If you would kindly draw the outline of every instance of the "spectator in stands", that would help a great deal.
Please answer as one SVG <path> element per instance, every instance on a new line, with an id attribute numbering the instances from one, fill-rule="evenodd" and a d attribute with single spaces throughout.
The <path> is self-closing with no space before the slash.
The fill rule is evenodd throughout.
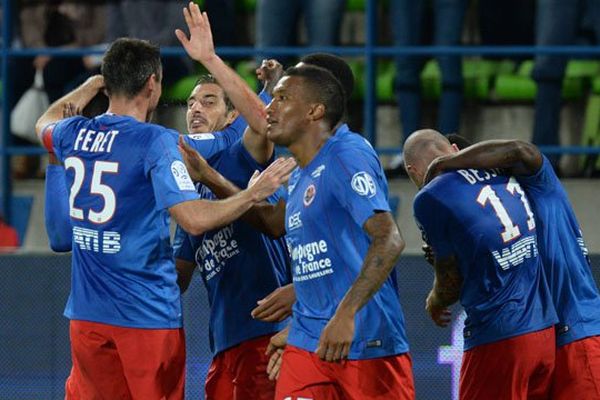
<path id="1" fill-rule="evenodd" d="M 259 0 L 257 5 L 256 40 L 257 47 L 282 46 L 298 45 L 298 22 L 300 15 L 304 17 L 309 46 L 329 46 L 338 44 L 342 16 L 346 1 L 342 0 L 290 0 L 286 1 L 276 0 Z"/>
<path id="2" fill-rule="evenodd" d="M 108 2 L 107 7 L 107 41 L 111 42 L 120 37 L 132 37 L 147 40 L 162 47 L 169 46 L 180 46 L 174 33 L 175 29 L 183 25 L 182 8 L 188 3 L 169 0 L 121 0 Z M 163 85 L 167 86 L 188 75 L 192 72 L 191 65 L 185 57 L 163 57 L 162 61 L 163 67 Z"/>
<path id="3" fill-rule="evenodd" d="M 582 27 L 586 21 L 594 33 L 596 43 L 600 41 L 600 0 L 574 0 L 570 1 L 556 0 L 537 0 L 536 40 L 536 44 L 541 46 L 558 45 L 570 45 L 575 44 Z M 533 72 L 533 78 L 537 84 L 537 90 L 535 102 L 535 112 L 532 142 L 537 145 L 559 145 L 559 134 L 562 82 L 566 66 L 567 58 L 563 56 L 538 54 L 535 58 L 535 66 Z M 548 157 L 556 169 L 559 159 L 558 155 Z"/>
<path id="4" fill-rule="evenodd" d="M 426 60 L 419 56 L 397 56 L 396 61 L 396 74 L 395 89 L 397 96 L 402 127 L 403 141 L 413 132 L 421 128 L 421 110 L 420 73 Z M 442 93 L 439 104 L 438 121 L 438 130 L 445 134 L 458 131 L 459 127 L 463 93 L 462 65 L 460 56 L 440 55 L 437 59 L 441 69 L 442 85 Z M 401 0 L 391 0 L 391 24 L 395 46 L 415 46 L 424 44 L 427 25 L 424 22 L 427 10 L 427 1 Z M 460 44 L 464 18 L 468 0 L 432 0 L 432 8 L 434 19 L 433 44 L 441 46 L 451 46 Z M 389 178 L 404 173 L 402 157 L 399 153 L 392 161 L 386 173 Z"/>
<path id="5" fill-rule="evenodd" d="M 535 0 L 479 0 L 478 5 L 478 12 L 479 32 L 481 39 L 481 45 L 502 45 L 506 46 L 513 45 L 534 45 Z M 527 55 L 518 55 L 510 58 L 520 61 L 531 57 Z M 496 58 L 503 59 L 507 56 L 486 56 L 486 58 L 494 59 Z"/>
<path id="6" fill-rule="evenodd" d="M 85 47 L 100 43 L 104 40 L 105 24 L 105 8 L 101 1 L 80 2 L 76 3 L 57 0 L 42 2 L 35 0 L 19 0 L 17 7 L 16 40 L 13 46 L 28 48 L 57 47 Z M 34 57 L 20 57 L 8 59 L 12 77 L 8 91 L 12 89 L 10 106 L 11 110 L 28 88 L 32 86 L 36 70 L 43 70 L 44 88 L 51 103 L 99 70 L 99 66 L 94 57 L 88 56 L 80 58 L 74 57 L 51 57 L 47 55 L 39 55 Z M 39 156 L 21 156 L 16 158 L 14 176 L 18 178 L 27 178 L 35 174 L 39 163 Z M 31 145 L 28 141 L 13 136 L 14 145 Z M 35 119 L 39 116 L 31 116 Z"/>
<path id="7" fill-rule="evenodd" d="M 19 236 L 15 228 L 14 228 L 7 223 L 0 214 L 0 253 L 6 253 L 14 251 L 20 246 Z"/>

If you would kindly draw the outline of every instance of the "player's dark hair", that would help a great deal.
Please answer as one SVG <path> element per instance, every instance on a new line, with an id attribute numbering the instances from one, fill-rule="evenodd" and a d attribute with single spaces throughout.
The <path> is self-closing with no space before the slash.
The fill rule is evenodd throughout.
<path id="1" fill-rule="evenodd" d="M 156 79 L 159 80 L 162 72 L 159 47 L 144 40 L 129 38 L 121 38 L 114 41 L 105 54 L 101 68 L 101 72 L 104 78 L 107 93 L 109 96 L 116 95 L 123 95 L 129 98 L 133 98 L 142 90 L 148 79 L 152 74 L 156 74 Z"/>
<path id="2" fill-rule="evenodd" d="M 446 137 L 452 145 L 453 144 L 454 144 L 461 150 L 470 146 L 473 144 L 470 140 L 461 135 L 455 133 L 451 133 L 451 134 L 446 135 Z"/>
<path id="3" fill-rule="evenodd" d="M 326 69 L 311 65 L 305 65 L 298 67 L 290 67 L 285 71 L 284 76 L 296 76 L 302 78 L 304 82 L 303 86 L 311 97 L 310 101 L 318 102 L 325 106 L 325 118 L 330 124 L 331 129 L 339 122 L 343 115 L 345 110 L 345 99 L 343 87 L 339 81 Z"/>
<path id="4" fill-rule="evenodd" d="M 314 53 L 305 56 L 300 59 L 301 62 L 323 68 L 330 72 L 338 79 L 342 86 L 347 100 L 351 97 L 354 87 L 354 76 L 352 70 L 346 61 L 335 55 L 327 53 Z"/>
<path id="5" fill-rule="evenodd" d="M 204 75 L 200 75 L 196 82 L 194 86 L 194 88 L 202 84 L 214 84 L 218 86 L 222 89 L 227 112 L 233 111 L 234 110 L 234 106 L 233 104 L 227 95 L 213 75 L 209 74 L 202 74 Z"/>

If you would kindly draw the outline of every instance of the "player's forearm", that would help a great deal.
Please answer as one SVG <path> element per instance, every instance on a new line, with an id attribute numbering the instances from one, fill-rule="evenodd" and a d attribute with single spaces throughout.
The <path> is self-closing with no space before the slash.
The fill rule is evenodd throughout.
<path id="1" fill-rule="evenodd" d="M 208 59 L 201 62 L 219 83 L 235 107 L 246 120 L 249 126 L 258 134 L 264 134 L 267 126 L 265 107 L 260 99 L 237 73 L 223 62 L 221 58 L 216 55 Z"/>
<path id="2" fill-rule="evenodd" d="M 435 260 L 434 265 L 435 275 L 433 287 L 433 291 L 435 298 L 435 304 L 440 307 L 447 307 L 455 303 L 459 300 L 462 286 L 462 277 L 459 272 L 457 263 L 453 257 L 442 260 Z"/>
<path id="3" fill-rule="evenodd" d="M 69 213 L 68 191 L 66 181 L 64 168 L 57 165 L 48 165 L 46 172 L 45 195 L 45 224 L 51 249 L 56 252 L 67 252 L 72 250 L 72 228 Z"/>
<path id="4" fill-rule="evenodd" d="M 541 165 L 541 155 L 538 149 L 533 145 L 529 143 L 517 140 L 491 140 L 476 144 L 460 151 L 449 156 L 441 157 L 438 161 L 438 169 L 441 171 L 468 168 L 498 168 L 507 169 L 511 174 L 526 175 L 535 173 Z"/>
<path id="5" fill-rule="evenodd" d="M 76 108 L 83 109 L 98 93 L 104 86 L 104 81 L 101 75 L 97 75 L 90 78 L 77 88 L 71 92 L 54 102 L 42 116 L 38 120 L 36 124 L 36 133 L 39 136 L 43 128 L 48 125 L 56 122 L 64 118 L 63 113 L 64 105 L 71 102 Z"/>
<path id="6" fill-rule="evenodd" d="M 282 199 L 277 205 L 270 204 L 264 201 L 253 206 L 246 212 L 242 215 L 240 219 L 246 222 L 261 232 L 274 238 L 279 238 L 285 234 L 285 204 Z M 225 199 L 240 193 L 241 189 L 228 180 L 215 170 L 213 169 L 207 171 L 203 176 L 202 183 L 206 185 L 218 198 Z"/>
<path id="7" fill-rule="evenodd" d="M 364 306 L 381 287 L 392 271 L 405 245 L 397 229 L 384 229 L 380 232 L 371 232 L 370 235 L 372 240 L 359 275 L 340 303 L 336 312 L 344 312 L 354 315 Z"/>
<path id="8" fill-rule="evenodd" d="M 257 200 L 252 192 L 248 190 L 246 190 L 226 199 L 217 201 L 199 200 L 192 201 L 192 208 L 187 216 L 178 221 L 185 231 L 193 235 L 200 235 L 207 231 L 224 226 L 234 221 L 239 218 L 255 204 Z"/>

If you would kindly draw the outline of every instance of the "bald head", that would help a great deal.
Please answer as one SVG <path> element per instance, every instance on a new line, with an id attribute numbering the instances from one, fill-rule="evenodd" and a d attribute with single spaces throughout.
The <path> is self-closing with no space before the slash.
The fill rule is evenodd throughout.
<path id="1" fill-rule="evenodd" d="M 406 169 L 410 177 L 417 186 L 421 187 L 428 166 L 434 159 L 440 156 L 450 154 L 456 151 L 445 136 L 435 130 L 429 129 L 417 130 L 409 136 L 404 145 L 403 156 Z"/>

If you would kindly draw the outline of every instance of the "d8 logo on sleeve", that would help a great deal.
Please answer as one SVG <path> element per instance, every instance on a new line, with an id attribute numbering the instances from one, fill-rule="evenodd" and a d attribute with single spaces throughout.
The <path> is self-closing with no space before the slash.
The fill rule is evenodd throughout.
<path id="1" fill-rule="evenodd" d="M 376 186 L 374 181 L 370 174 L 366 172 L 362 171 L 353 175 L 351 182 L 351 186 L 354 191 L 360 195 L 370 198 L 376 195 Z"/>

